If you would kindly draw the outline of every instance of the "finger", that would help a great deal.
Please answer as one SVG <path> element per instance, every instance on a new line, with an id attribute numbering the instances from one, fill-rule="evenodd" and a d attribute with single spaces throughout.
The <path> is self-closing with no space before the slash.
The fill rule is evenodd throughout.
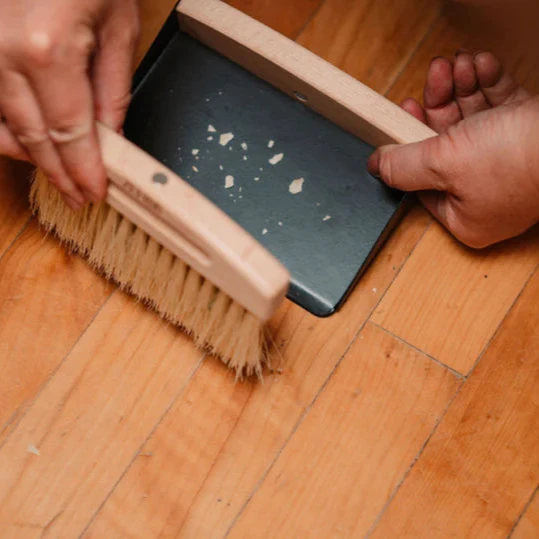
<path id="1" fill-rule="evenodd" d="M 98 202 L 104 199 L 106 194 L 106 176 L 98 143 L 91 84 L 87 72 L 90 54 L 93 49 L 93 34 L 90 29 L 79 28 L 76 32 L 76 37 L 65 49 L 56 47 L 54 43 L 44 46 L 38 61 L 32 70 L 30 80 L 39 103 L 48 131 L 68 175 L 77 184 L 88 201 Z"/>
<path id="2" fill-rule="evenodd" d="M 428 73 L 424 93 L 424 98 L 425 110 L 429 126 L 437 132 L 442 133 L 446 131 L 449 127 L 459 122 L 462 118 L 461 112 L 454 97 L 453 66 L 451 62 L 444 58 L 435 58 L 431 63 Z"/>
<path id="3" fill-rule="evenodd" d="M 474 61 L 479 83 L 486 98 L 493 107 L 508 103 L 527 99 L 530 95 L 527 91 L 514 80 L 504 69 L 500 61 L 491 52 L 481 52 L 475 56 Z"/>
<path id="4" fill-rule="evenodd" d="M 401 107 L 407 112 L 414 117 L 423 123 L 427 125 L 427 119 L 425 111 L 421 105 L 413 98 L 408 98 L 401 103 Z"/>
<path id="5" fill-rule="evenodd" d="M 463 117 L 466 118 L 478 112 L 489 109 L 490 106 L 480 88 L 472 55 L 465 53 L 459 53 L 455 60 L 454 67 L 454 74 L 455 96 Z"/>
<path id="6" fill-rule="evenodd" d="M 411 192 L 432 190 L 443 191 L 447 188 L 446 177 L 437 171 L 443 168 L 443 161 L 437 158 L 440 154 L 440 137 L 434 137 L 418 143 L 403 145 L 391 145 L 379 148 L 369 159 L 368 168 L 371 173 L 379 178 L 390 187 L 398 190 Z"/>
<path id="7" fill-rule="evenodd" d="M 36 99 L 26 78 L 19 73 L 11 71 L 5 71 L 0 74 L 0 86 L 2 90 L 0 94 L 0 109 L 5 117 L 10 131 L 21 146 L 25 148 L 34 163 L 39 166 L 57 188 L 73 202 L 76 210 L 83 205 L 85 201 L 83 195 L 67 174 L 59 157 L 48 135 L 46 126 Z"/>
<path id="8" fill-rule="evenodd" d="M 25 161 L 31 161 L 31 157 L 27 151 L 18 141 L 8 127 L 5 122 L 0 122 L 0 154 L 4 155 L 13 159 Z"/>
<path id="9" fill-rule="evenodd" d="M 98 49 L 93 63 L 92 72 L 96 116 L 99 121 L 117 131 L 122 127 L 131 98 L 131 88 L 135 53 L 138 36 L 138 21 L 136 3 L 126 2 L 115 5 L 120 6 L 111 16 L 100 32 Z"/>

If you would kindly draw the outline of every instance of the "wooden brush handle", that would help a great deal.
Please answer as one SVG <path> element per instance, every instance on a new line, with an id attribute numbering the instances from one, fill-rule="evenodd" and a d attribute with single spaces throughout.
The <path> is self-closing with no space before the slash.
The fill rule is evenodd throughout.
<path id="1" fill-rule="evenodd" d="M 182 30 L 283 91 L 301 101 L 314 110 L 373 146 L 391 143 L 412 143 L 434 136 L 436 133 L 393 103 L 360 82 L 298 44 L 219 0 L 181 0 L 177 8 L 180 26 Z"/>
<path id="2" fill-rule="evenodd" d="M 285 267 L 279 262 L 242 228 L 200 193 L 171 171 L 139 148 L 103 125 L 97 124 L 103 158 L 110 180 L 107 201 L 112 207 L 125 216 L 233 299 L 261 320 L 269 319 L 284 299 L 289 288 L 290 276 Z"/>

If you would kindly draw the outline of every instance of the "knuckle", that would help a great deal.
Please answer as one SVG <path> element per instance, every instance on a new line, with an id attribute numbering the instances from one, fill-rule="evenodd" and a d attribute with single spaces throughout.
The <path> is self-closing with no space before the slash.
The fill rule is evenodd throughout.
<path id="1" fill-rule="evenodd" d="M 55 121 L 48 131 L 51 140 L 56 144 L 66 144 L 74 142 L 87 137 L 91 131 L 90 125 L 87 123 L 83 123 L 71 121 Z"/>
<path id="2" fill-rule="evenodd" d="M 48 141 L 49 137 L 46 129 L 23 126 L 11 126 L 11 130 L 14 135 L 19 142 L 24 146 L 29 147 L 40 145 Z"/>
<path id="3" fill-rule="evenodd" d="M 54 63 L 58 55 L 59 45 L 59 41 L 55 35 L 49 30 L 42 30 L 36 29 L 30 33 L 24 47 L 23 53 L 26 61 L 32 65 L 46 67 Z"/>
<path id="4" fill-rule="evenodd" d="M 71 39 L 70 49 L 75 56 L 86 58 L 92 53 L 96 46 L 96 38 L 94 32 L 90 28 L 84 27 L 75 33 Z"/>
<path id="5" fill-rule="evenodd" d="M 68 33 L 59 30 L 49 29 L 34 29 L 28 35 L 22 48 L 23 57 L 30 66 L 46 68 L 59 63 L 63 63 L 74 58 L 85 58 L 89 56 L 94 49 L 96 44 L 94 32 L 89 28 L 84 27 Z"/>

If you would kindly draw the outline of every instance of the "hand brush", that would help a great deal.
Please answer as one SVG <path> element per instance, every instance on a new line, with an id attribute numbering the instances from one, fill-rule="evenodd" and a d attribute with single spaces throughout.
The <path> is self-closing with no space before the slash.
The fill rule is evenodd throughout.
<path id="1" fill-rule="evenodd" d="M 84 256 L 93 267 L 156 310 L 163 318 L 181 327 L 194 338 L 197 345 L 215 355 L 236 372 L 237 376 L 261 375 L 264 364 L 270 363 L 265 331 L 266 323 L 287 295 L 290 279 L 288 271 L 244 230 L 196 190 L 139 148 L 99 123 L 98 130 L 104 163 L 110 180 L 106 202 L 89 206 L 78 212 L 69 209 L 58 192 L 41 171 L 37 172 L 31 187 L 31 203 L 40 223 L 48 230 L 53 232 L 74 251 Z"/>

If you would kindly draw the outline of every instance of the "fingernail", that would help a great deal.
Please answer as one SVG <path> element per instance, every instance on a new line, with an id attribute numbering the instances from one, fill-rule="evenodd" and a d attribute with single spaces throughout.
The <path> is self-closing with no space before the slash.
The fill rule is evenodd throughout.
<path id="1" fill-rule="evenodd" d="M 95 204 L 100 202 L 100 197 L 94 193 L 86 189 L 82 188 L 81 191 L 86 200 Z"/>
<path id="2" fill-rule="evenodd" d="M 376 150 L 370 157 L 368 161 L 368 170 L 370 174 L 379 179 L 381 179 L 380 172 L 380 150 Z"/>

